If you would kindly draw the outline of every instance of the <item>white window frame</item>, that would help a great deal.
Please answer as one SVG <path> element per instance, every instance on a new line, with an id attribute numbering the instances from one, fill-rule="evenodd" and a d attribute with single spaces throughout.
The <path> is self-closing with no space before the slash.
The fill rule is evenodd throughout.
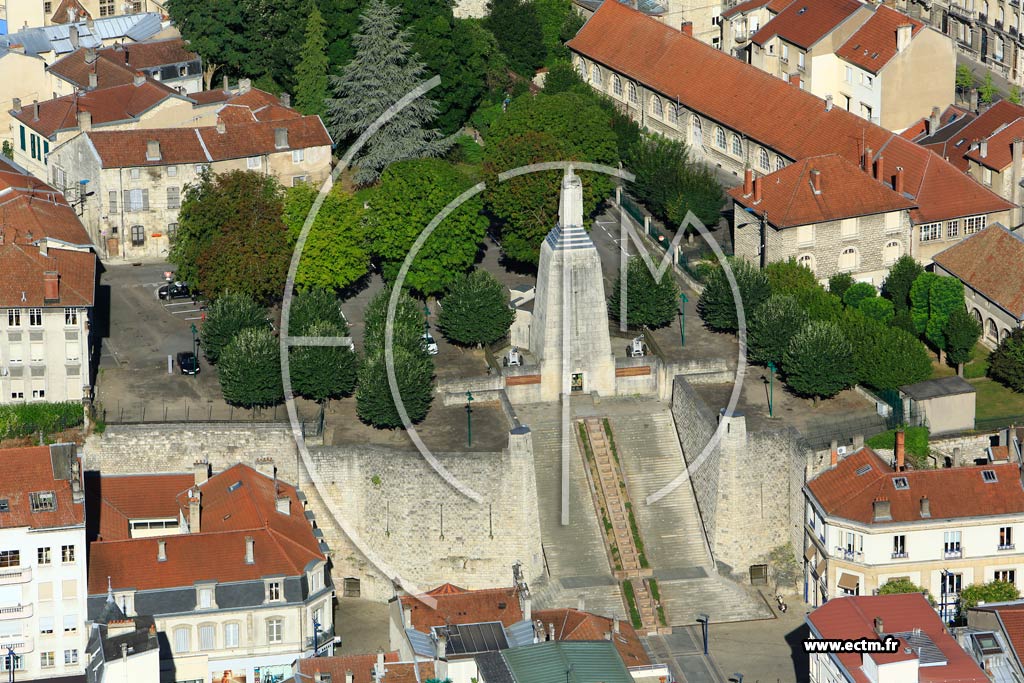
<path id="1" fill-rule="evenodd" d="M 292 150 L 292 160 L 293 164 L 298 164 L 304 162 L 304 149 L 301 148 Z"/>
<path id="2" fill-rule="evenodd" d="M 198 638 L 198 651 L 207 651 L 214 650 L 217 648 L 216 641 L 216 633 L 217 629 L 215 624 L 211 623 L 204 623 L 197 626 Z"/>
<path id="3" fill-rule="evenodd" d="M 246 162 L 247 166 L 247 170 L 260 170 L 262 167 L 262 158 L 258 156 L 253 156 L 251 157 L 247 157 Z"/>
<path id="4" fill-rule="evenodd" d="M 43 327 L 43 320 L 42 318 L 43 312 L 42 308 L 28 308 L 29 326 L 32 327 Z"/>
<path id="5" fill-rule="evenodd" d="M 987 225 L 987 215 L 979 215 L 964 218 L 964 235 L 974 234 L 984 229 Z"/>
<path id="6" fill-rule="evenodd" d="M 225 649 L 229 648 L 238 647 L 240 642 L 240 626 L 239 622 L 229 622 L 224 624 L 224 645 Z"/>
<path id="7" fill-rule="evenodd" d="M 929 242 L 939 240 L 941 237 L 941 222 L 933 222 L 935 223 L 921 224 L 919 227 L 919 242 Z"/>
<path id="8" fill-rule="evenodd" d="M 178 626 L 173 631 L 173 639 L 172 643 L 174 654 L 191 652 L 191 628 L 187 626 Z"/>
<path id="9" fill-rule="evenodd" d="M 265 621 L 267 644 L 278 644 L 284 642 L 284 619 L 280 617 L 269 617 Z"/>

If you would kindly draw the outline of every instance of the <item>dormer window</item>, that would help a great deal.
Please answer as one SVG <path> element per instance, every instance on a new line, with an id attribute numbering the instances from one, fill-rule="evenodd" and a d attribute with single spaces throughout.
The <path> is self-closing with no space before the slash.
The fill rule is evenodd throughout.
<path id="1" fill-rule="evenodd" d="M 905 490 L 909 489 L 909 483 L 907 477 L 897 477 L 893 479 L 894 488 L 898 490 Z"/>
<path id="2" fill-rule="evenodd" d="M 32 512 L 41 512 L 52 511 L 56 509 L 56 500 L 54 491 L 30 492 L 30 504 Z"/>
<path id="3" fill-rule="evenodd" d="M 994 483 L 998 481 L 996 473 L 994 470 L 982 470 L 982 478 L 985 483 Z"/>

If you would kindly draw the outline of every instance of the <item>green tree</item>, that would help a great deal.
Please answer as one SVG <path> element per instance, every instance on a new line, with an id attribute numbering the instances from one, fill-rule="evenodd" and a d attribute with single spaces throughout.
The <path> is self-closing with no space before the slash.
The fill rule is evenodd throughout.
<path id="1" fill-rule="evenodd" d="M 544 93 L 551 95 L 572 90 L 577 91 L 583 87 L 588 87 L 580 77 L 577 69 L 568 61 L 560 60 L 550 66 L 544 80 Z"/>
<path id="2" fill-rule="evenodd" d="M 244 37 L 247 50 L 247 59 L 242 62 L 242 75 L 249 75 L 258 79 L 257 83 L 264 89 L 275 93 L 286 92 L 295 92 L 295 67 L 299 64 L 310 10 L 310 0 L 239 0 L 243 6 L 246 23 Z"/>
<path id="3" fill-rule="evenodd" d="M 844 337 L 837 324 L 829 322 L 810 322 L 794 335 L 789 347 L 783 356 L 782 367 L 787 385 L 798 395 L 810 397 L 816 401 L 820 398 L 829 398 L 856 383 L 856 368 L 850 344 Z"/>
<path id="4" fill-rule="evenodd" d="M 561 34 L 562 28 L 569 16 L 574 11 L 571 0 L 534 0 L 533 3 L 536 9 L 536 14 L 541 25 L 542 35 L 548 65 L 550 66 L 554 57 L 558 54 L 561 47 Z"/>
<path id="5" fill-rule="evenodd" d="M 322 288 L 312 288 L 301 292 L 293 298 L 289 315 L 289 326 L 290 334 L 296 336 L 308 335 L 311 327 L 318 323 L 325 323 L 336 328 L 346 330 L 341 336 L 347 335 L 347 322 L 341 310 L 338 300 L 332 291 Z"/>
<path id="6" fill-rule="evenodd" d="M 692 211 L 703 224 L 713 226 L 718 224 L 724 196 L 721 186 L 714 174 L 702 164 L 690 161 L 687 145 L 660 135 L 653 135 L 645 138 L 641 138 L 629 149 L 627 163 L 636 178 L 630 186 L 632 192 L 659 219 L 678 225 L 684 223 L 688 211 Z"/>
<path id="7" fill-rule="evenodd" d="M 636 328 L 643 326 L 654 328 L 662 327 L 669 324 L 679 315 L 679 290 L 671 273 L 667 271 L 656 281 L 643 259 L 638 256 L 634 256 L 628 261 L 626 279 L 627 290 L 626 303 L 626 323 L 629 327 Z M 621 272 L 612 289 L 609 299 L 609 313 L 612 318 L 620 321 L 621 307 Z"/>
<path id="8" fill-rule="evenodd" d="M 894 306 L 891 300 L 881 297 L 874 296 L 860 300 L 856 308 L 868 317 L 883 324 L 887 324 L 891 322 L 894 316 Z"/>
<path id="9" fill-rule="evenodd" d="M 910 309 L 910 294 L 912 286 L 917 277 L 924 272 L 923 268 L 912 256 L 904 255 L 899 258 L 891 268 L 882 286 L 882 295 L 892 300 L 897 314 Z"/>
<path id="10" fill-rule="evenodd" d="M 382 175 L 380 185 L 372 195 L 366 221 L 369 240 L 375 255 L 381 259 L 385 278 L 392 281 L 417 238 L 438 213 L 472 184 L 460 171 L 446 161 L 435 159 L 423 159 L 399 162 L 389 167 Z M 483 204 L 478 196 L 465 202 L 439 224 L 420 249 L 407 274 L 405 285 L 427 295 L 439 293 L 473 265 L 487 226 L 487 221 L 481 214 Z"/>
<path id="11" fill-rule="evenodd" d="M 9 140 L 4 140 L 0 149 L 0 155 L 8 159 L 13 159 L 14 153 L 14 148 L 12 144 Z"/>
<path id="12" fill-rule="evenodd" d="M 352 346 L 291 346 L 289 350 L 289 365 L 291 382 L 293 391 L 307 398 L 321 403 L 329 399 L 351 395 L 355 387 L 357 368 L 357 357 Z M 304 336 L 329 337 L 340 337 L 349 335 L 347 326 L 340 326 L 324 321 L 316 321 L 304 329 Z"/>
<path id="13" fill-rule="evenodd" d="M 510 305 L 507 291 L 495 277 L 485 270 L 478 269 L 458 279 L 450 286 L 438 319 L 438 325 L 448 339 L 463 345 L 491 344 L 505 337 L 508 333 L 515 315 Z"/>
<path id="14" fill-rule="evenodd" d="M 874 319 L 858 308 L 848 308 L 840 320 L 840 328 L 851 346 L 857 381 L 878 390 L 887 390 L 926 379 L 932 375 L 932 366 L 928 351 L 915 335 L 893 327 Z M 861 305 L 871 301 L 889 301 L 877 298 L 864 300 Z"/>
<path id="15" fill-rule="evenodd" d="M 855 308 L 865 299 L 873 298 L 877 295 L 873 286 L 868 283 L 860 282 L 854 284 L 847 288 L 842 297 L 843 303 L 848 307 Z"/>
<path id="16" fill-rule="evenodd" d="M 855 282 L 849 273 L 843 272 L 834 274 L 829 280 L 828 285 L 828 291 L 841 299 L 842 299 L 845 293 Z"/>
<path id="17" fill-rule="evenodd" d="M 891 579 L 878 588 L 878 595 L 908 594 L 913 593 L 919 593 L 925 596 L 929 603 L 934 604 L 934 599 L 928 590 L 911 582 L 908 578 L 897 578 Z"/>
<path id="18" fill-rule="evenodd" d="M 544 35 L 536 4 L 522 0 L 489 0 L 484 25 L 497 39 L 499 48 L 506 57 L 511 68 L 521 75 L 532 78 L 536 70 L 545 63 L 546 51 Z"/>
<path id="19" fill-rule="evenodd" d="M 935 273 L 923 272 L 914 280 L 910 290 L 910 312 L 915 330 L 918 335 L 925 334 L 930 313 L 930 294 L 932 285 L 939 277 Z"/>
<path id="20" fill-rule="evenodd" d="M 239 331 L 227 346 L 221 352 L 218 365 L 218 374 L 224 399 L 231 405 L 250 407 L 276 405 L 284 399 L 280 363 L 280 345 L 267 325 L 261 327 L 249 327 Z"/>
<path id="21" fill-rule="evenodd" d="M 975 607 L 982 602 L 991 603 L 1006 602 L 1016 600 L 1020 597 L 1019 591 L 1014 584 L 1006 581 L 995 580 L 984 584 L 972 584 L 963 589 L 960 594 L 959 607 L 962 613 L 971 608 Z"/>
<path id="22" fill-rule="evenodd" d="M 944 361 L 944 353 L 947 346 L 947 341 L 945 337 L 945 327 L 951 313 L 956 310 L 965 308 L 964 289 L 962 281 L 954 277 L 939 277 L 933 281 L 929 293 L 929 315 L 925 331 L 927 339 L 939 350 L 940 362 Z"/>
<path id="23" fill-rule="evenodd" d="M 765 366 L 769 361 L 779 365 L 793 337 L 809 320 L 807 312 L 802 308 L 794 297 L 784 294 L 773 294 L 763 305 L 758 308 L 750 318 L 747 339 L 749 360 Z"/>
<path id="24" fill-rule="evenodd" d="M 974 77 L 970 68 L 964 64 L 957 66 L 955 80 L 956 87 L 959 92 L 960 93 L 965 95 L 974 85 Z"/>
<path id="25" fill-rule="evenodd" d="M 351 43 L 351 39 L 359 27 L 359 13 L 362 6 L 362 0 L 318 0 L 318 4 L 324 19 L 326 28 L 325 35 L 331 74 L 338 73 L 343 65 L 348 63 L 354 55 L 354 49 Z"/>
<path id="26" fill-rule="evenodd" d="M 1013 104 L 1020 105 L 1022 100 L 1022 95 L 1020 87 L 1016 85 L 1012 85 L 1007 100 Z"/>
<path id="27" fill-rule="evenodd" d="M 697 305 L 698 312 L 706 325 L 713 330 L 735 332 L 738 328 L 737 305 L 724 268 L 719 268 L 710 273 Z M 742 259 L 729 258 L 729 262 L 739 293 L 746 319 L 750 320 L 752 316 L 771 294 L 771 289 L 766 275 L 755 266 Z"/>
<path id="28" fill-rule="evenodd" d="M 188 43 L 189 49 L 195 51 L 203 58 L 205 89 L 211 88 L 211 79 L 216 71 L 223 68 L 234 74 L 239 73 L 243 62 L 247 57 L 250 47 L 246 43 L 246 18 L 244 12 L 245 6 L 240 2 L 209 2 L 205 0 L 168 0 L 166 7 L 181 35 Z"/>
<path id="29" fill-rule="evenodd" d="M 200 340 L 204 355 L 212 363 L 218 363 L 223 350 L 243 329 L 268 327 L 266 310 L 255 301 L 249 294 L 240 292 L 225 292 L 210 305 L 200 331 Z"/>
<path id="30" fill-rule="evenodd" d="M 995 86 L 991 72 L 987 71 L 981 86 L 978 89 L 979 101 L 984 104 L 991 104 L 998 93 L 998 88 Z"/>
<path id="31" fill-rule="evenodd" d="M 795 290 L 792 295 L 806 312 L 811 320 L 833 321 L 838 320 L 843 313 L 843 304 L 840 298 L 820 287 Z"/>
<path id="32" fill-rule="evenodd" d="M 1024 392 L 1024 327 L 1015 330 L 1000 342 L 996 349 L 989 355 L 987 375 L 1018 392 Z"/>
<path id="33" fill-rule="evenodd" d="M 295 74 L 296 82 L 296 108 L 304 114 L 323 116 L 329 91 L 328 75 L 329 69 L 329 60 L 327 54 L 327 42 L 325 36 L 326 29 L 323 17 L 318 7 L 314 4 L 310 7 L 309 17 L 306 24 L 305 40 L 301 52 L 301 59 L 296 68 Z"/>
<path id="34" fill-rule="evenodd" d="M 773 294 L 791 295 L 801 289 L 821 289 L 812 271 L 798 262 L 793 258 L 783 261 L 778 261 L 767 264 L 764 271 L 772 290 Z"/>
<path id="35" fill-rule="evenodd" d="M 950 313 L 945 325 L 944 332 L 946 343 L 946 354 L 947 362 L 956 366 L 958 375 L 963 377 L 963 366 L 971 359 L 971 355 L 983 331 L 981 323 L 963 307 L 955 309 Z"/>
<path id="36" fill-rule="evenodd" d="M 296 275 L 295 284 L 300 290 L 315 287 L 341 290 L 351 286 L 366 275 L 370 260 L 362 202 L 344 190 L 342 183 L 336 183 L 326 196 L 315 218 L 303 248 L 301 260 Z M 284 220 L 293 241 L 297 239 L 318 193 L 312 186 L 304 183 L 287 189 L 284 201 Z"/>
<path id="37" fill-rule="evenodd" d="M 690 211 L 705 226 L 715 230 L 721 219 L 721 209 L 725 199 L 725 195 L 714 171 L 701 164 L 690 164 L 683 176 L 683 182 L 679 192 L 668 205 L 668 218 L 673 225 L 683 225 Z"/>
<path id="38" fill-rule="evenodd" d="M 370 128 L 371 124 L 391 106 L 426 79 L 424 66 L 411 48 L 408 31 L 398 28 L 398 10 L 385 0 L 370 0 L 362 14 L 360 31 L 351 38 L 356 52 L 340 76 L 330 78 L 334 97 L 328 101 L 328 117 L 333 138 L 340 144 L 346 144 Z M 451 145 L 439 132 L 428 127 L 437 114 L 437 106 L 431 98 L 420 96 L 371 136 L 353 163 L 357 168 L 356 181 L 365 184 L 375 181 L 383 169 L 397 161 L 415 158 L 441 156 Z"/>

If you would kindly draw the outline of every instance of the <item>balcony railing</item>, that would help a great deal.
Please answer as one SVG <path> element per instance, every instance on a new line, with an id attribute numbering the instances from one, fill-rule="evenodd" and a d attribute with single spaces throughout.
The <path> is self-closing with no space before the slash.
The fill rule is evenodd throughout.
<path id="1" fill-rule="evenodd" d="M 24 654 L 31 653 L 34 648 L 34 642 L 32 636 L 26 636 L 16 635 L 14 636 L 0 636 L 0 651 L 7 652 L 9 648 L 14 650 L 15 654 Z"/>
<path id="2" fill-rule="evenodd" d="M 908 553 L 904 551 L 902 552 L 894 552 L 890 555 L 892 559 L 904 559 L 908 558 Z"/>
<path id="3" fill-rule="evenodd" d="M 318 633 L 315 639 L 311 636 L 306 638 L 305 647 L 309 649 L 314 647 L 314 639 L 318 651 L 315 655 L 324 650 L 334 639 L 335 633 L 333 625 L 327 629 L 321 629 Z"/>
<path id="4" fill-rule="evenodd" d="M 998 552 L 999 551 L 1015 550 L 1015 545 L 1013 544 L 1002 544 L 997 547 Z"/>
<path id="5" fill-rule="evenodd" d="M 963 548 L 957 548 L 955 549 L 944 549 L 943 553 L 944 559 L 958 559 L 963 557 Z"/>
<path id="6" fill-rule="evenodd" d="M 33 604 L 28 604 L 26 605 L 21 605 L 0 607 L 0 620 L 8 620 L 28 618 L 33 614 Z"/>
<path id="7" fill-rule="evenodd" d="M 24 567 L 22 568 L 6 568 L 0 569 L 0 586 L 5 585 L 18 584 L 31 582 L 32 578 L 32 567 Z"/>
<path id="8" fill-rule="evenodd" d="M 852 561 L 856 561 L 859 557 L 863 558 L 863 552 L 839 547 L 836 550 L 837 557 L 840 557 L 845 560 Z"/>
<path id="9" fill-rule="evenodd" d="M 948 10 L 949 14 L 966 19 L 970 21 L 974 21 L 978 17 L 978 13 L 974 10 L 968 9 L 954 2 L 949 5 Z"/>

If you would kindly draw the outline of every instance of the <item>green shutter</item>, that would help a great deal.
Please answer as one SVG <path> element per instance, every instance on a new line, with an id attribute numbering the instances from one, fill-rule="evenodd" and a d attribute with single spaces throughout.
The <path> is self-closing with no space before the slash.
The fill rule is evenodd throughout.
<path id="1" fill-rule="evenodd" d="M 33 159 L 37 158 L 37 136 L 31 134 L 30 138 L 31 148 L 31 156 Z"/>
<path id="2" fill-rule="evenodd" d="M 26 151 L 26 133 L 25 128 L 23 125 L 19 127 L 20 129 L 20 146 L 22 151 Z"/>

